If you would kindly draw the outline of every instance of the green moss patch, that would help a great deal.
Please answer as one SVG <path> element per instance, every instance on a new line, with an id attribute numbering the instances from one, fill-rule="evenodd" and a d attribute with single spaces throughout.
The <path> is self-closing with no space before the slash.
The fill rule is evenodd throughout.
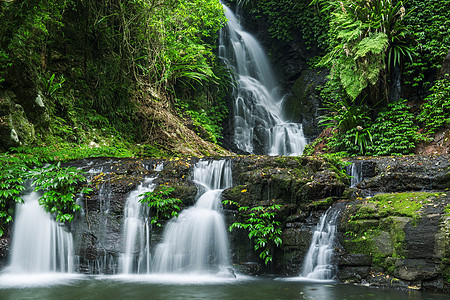
<path id="1" fill-rule="evenodd" d="M 360 208 L 357 214 L 352 219 L 362 219 L 381 218 L 389 216 L 401 216 L 417 218 L 420 210 L 423 206 L 424 203 L 431 202 L 437 197 L 438 197 L 442 194 L 440 193 L 418 192 L 407 192 L 403 193 L 379 194 L 367 200 Z"/>

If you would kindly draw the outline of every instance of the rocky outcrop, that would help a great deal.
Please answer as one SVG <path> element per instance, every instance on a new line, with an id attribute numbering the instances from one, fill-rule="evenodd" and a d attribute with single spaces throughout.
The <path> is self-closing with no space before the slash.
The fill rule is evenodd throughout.
<path id="1" fill-rule="evenodd" d="M 19 104 L 14 93 L 10 91 L 0 91 L 0 151 L 5 151 L 11 147 L 17 147 L 21 145 L 29 144 L 35 140 L 35 129 L 33 124 L 28 119 L 23 107 Z"/>
<path id="2" fill-rule="evenodd" d="M 355 188 L 346 191 L 352 200 L 345 209 L 339 229 L 340 233 L 339 266 L 339 279 L 346 282 L 365 282 L 373 285 L 403 288 L 428 289 L 440 291 L 448 290 L 450 243 L 449 227 L 450 197 L 446 192 L 450 184 L 450 165 L 448 155 L 441 156 L 423 156 L 370 159 L 356 162 L 362 164 L 363 179 Z"/>
<path id="3" fill-rule="evenodd" d="M 344 202 L 345 206 L 339 225 L 339 241 L 336 245 L 336 260 L 339 271 L 338 276 L 341 281 L 404 288 L 410 287 L 443 291 L 448 289 L 447 280 L 450 276 L 450 196 L 446 194 L 450 181 L 450 160 L 448 156 L 418 156 L 353 159 L 361 165 L 362 181 L 351 188 L 341 169 L 330 159 L 308 157 L 286 157 L 244 156 L 221 158 L 232 160 L 233 185 L 222 193 L 222 199 L 250 207 L 280 204 L 281 208 L 274 219 L 281 224 L 283 244 L 272 249 L 273 262 L 266 266 L 254 250 L 254 245 L 245 230 L 234 230 L 229 233 L 229 238 L 233 267 L 236 271 L 254 275 L 268 273 L 286 276 L 298 276 L 311 240 L 312 232 L 322 214 L 335 202 Z M 123 242 L 123 212 L 127 197 L 145 178 L 155 176 L 155 184 L 174 187 L 173 196 L 183 200 L 183 208 L 194 204 L 197 189 L 192 180 L 192 168 L 199 158 L 180 158 L 164 160 L 148 159 L 119 159 L 97 158 L 71 162 L 67 165 L 81 167 L 87 172 L 93 192 L 80 200 L 84 209 L 69 226 L 74 235 L 75 251 L 79 259 L 79 272 L 92 274 L 116 272 Z M 242 220 L 242 213 L 231 203 L 223 206 L 227 225 Z M 0 264 L 5 264 L 10 238 L 4 237 L 0 244 Z M 161 229 L 152 232 L 151 245 L 155 245 L 161 241 Z M 163 163 L 165 167 L 160 171 L 155 171 L 156 166 Z"/>

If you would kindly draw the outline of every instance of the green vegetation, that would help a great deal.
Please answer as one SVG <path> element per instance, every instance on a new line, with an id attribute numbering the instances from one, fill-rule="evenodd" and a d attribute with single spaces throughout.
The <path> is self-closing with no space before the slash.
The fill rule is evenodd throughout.
<path id="1" fill-rule="evenodd" d="M 287 0 L 276 1 L 272 0 L 261 0 L 255 1 L 251 0 L 243 1 L 238 0 L 238 2 L 243 3 L 245 8 L 253 18 L 267 20 L 268 32 L 272 38 L 286 42 L 291 42 L 295 39 L 300 40 L 310 47 L 317 47 L 323 49 L 327 48 L 328 30 L 328 24 L 324 14 L 315 6 L 308 5 L 310 1 L 300 0 L 295 1 Z"/>
<path id="2" fill-rule="evenodd" d="M 436 81 L 431 89 L 431 94 L 425 98 L 425 102 L 420 113 L 417 118 L 419 122 L 423 125 L 425 129 L 427 134 L 435 134 L 438 130 L 450 125 L 450 75 L 448 75 L 441 80 Z"/>
<path id="3" fill-rule="evenodd" d="M 86 194 L 92 191 L 92 189 L 85 187 L 80 188 L 87 180 L 83 172 L 76 168 L 72 167 L 62 168 L 58 162 L 58 164 L 30 170 L 28 177 L 32 180 L 36 191 L 43 191 L 44 193 L 39 200 L 40 205 L 48 212 L 55 214 L 56 220 L 60 222 L 72 221 L 74 212 L 78 211 L 81 207 L 75 203 L 77 194 L 81 193 Z"/>
<path id="4" fill-rule="evenodd" d="M 368 206 L 361 206 L 361 209 L 350 219 L 363 219 L 378 218 L 390 216 L 401 216 L 414 218 L 418 218 L 419 211 L 422 207 L 424 202 L 431 201 L 429 197 L 439 197 L 441 193 L 417 192 L 404 192 L 406 193 L 384 194 L 378 194 L 367 200 L 368 204 L 372 203 L 375 206 L 366 205 Z"/>
<path id="5" fill-rule="evenodd" d="M 146 204 L 150 207 L 150 224 L 160 227 L 162 226 L 162 221 L 174 217 L 178 217 L 180 209 L 181 200 L 176 198 L 170 197 L 170 195 L 175 189 L 171 187 L 163 186 L 159 186 L 153 191 L 144 193 L 139 196 L 141 198 L 139 201 Z"/>
<path id="6" fill-rule="evenodd" d="M 0 89 L 13 91 L 16 95 L 13 105 L 20 104 L 25 109 L 25 116 L 34 127 L 36 134 L 34 141 L 23 146 L 81 144 L 85 147 L 94 143 L 105 147 L 128 148 L 127 144 L 143 143 L 159 148 L 161 138 L 146 130 L 148 126 L 170 127 L 164 124 L 172 120 L 147 119 L 148 109 L 156 102 L 162 103 L 156 109 L 163 108 L 173 112 L 178 107 L 184 108 L 178 114 L 179 119 L 193 120 L 197 133 L 203 133 L 212 142 L 217 143 L 221 136 L 222 122 L 227 115 L 225 98 L 230 81 L 228 71 L 220 63 L 215 54 L 216 33 L 225 22 L 221 4 L 215 0 L 196 0 L 187 2 L 178 0 L 137 1 L 107 0 L 102 2 L 65 0 L 35 1 L 0 1 Z M 33 102 L 40 93 L 42 105 L 36 112 Z M 0 123 L 4 121 L 0 111 Z"/>
<path id="7" fill-rule="evenodd" d="M 20 203 L 24 201 L 19 197 L 25 188 L 25 181 L 32 180 L 35 191 L 42 191 L 43 195 L 39 201 L 46 211 L 52 213 L 59 222 L 72 221 L 74 213 L 80 209 L 76 202 L 76 196 L 80 193 L 88 193 L 92 190 L 82 184 L 87 181 L 82 171 L 72 167 L 63 168 L 58 162 L 56 165 L 42 165 L 46 160 L 39 160 L 36 156 L 21 153 L 13 155 L 4 154 L 0 154 L 0 237 L 4 232 L 4 227 L 7 223 L 11 222 L 14 209 L 14 203 Z"/>
<path id="8" fill-rule="evenodd" d="M 402 1 L 380 0 L 347 0 L 343 1 L 325 0 L 315 0 L 311 3 L 319 4 L 324 14 L 329 13 L 330 29 L 330 50 L 318 65 L 331 67 L 331 76 L 339 78 L 340 83 L 351 100 L 357 98 L 366 87 L 386 83 L 386 78 L 394 67 L 398 66 L 406 58 L 412 59 L 412 51 L 406 42 L 408 33 L 404 22 L 405 10 Z M 381 87 L 382 91 L 388 87 Z M 388 97 L 385 91 L 384 97 Z"/>
<path id="9" fill-rule="evenodd" d="M 273 247 L 275 246 L 279 247 L 282 243 L 281 234 L 282 234 L 281 223 L 276 220 L 277 211 L 281 208 L 281 205 L 274 204 L 270 206 L 258 206 L 252 207 L 246 206 L 242 206 L 237 202 L 229 200 L 224 200 L 223 203 L 237 207 L 243 220 L 240 222 L 235 222 L 229 226 L 229 232 L 236 228 L 246 229 L 248 232 L 248 237 L 254 241 L 254 250 L 259 252 L 259 257 L 267 264 L 272 261 L 272 255 Z"/>
<path id="10" fill-rule="evenodd" d="M 448 101 L 448 77 L 437 80 L 433 85 L 430 81 L 437 73 L 445 56 L 450 48 L 450 43 L 447 26 L 450 13 L 437 8 L 450 4 L 447 0 L 443 2 L 434 0 L 405 2 L 387 0 L 355 1 L 313 0 L 312 4 L 319 6 L 323 14 L 328 16 L 329 24 L 328 51 L 317 66 L 330 68 L 329 81 L 320 88 L 326 112 L 320 123 L 323 127 L 335 129 L 332 138 L 328 140 L 327 152 L 340 152 L 346 155 L 384 155 L 409 154 L 413 153 L 418 143 L 427 139 L 418 132 L 420 126 L 425 127 L 426 134 L 433 134 L 449 125 Z M 396 80 L 400 75 L 407 88 L 416 91 L 432 87 L 431 91 L 420 111 L 412 111 L 404 98 L 397 100 L 400 95 L 394 96 L 395 89 L 400 87 L 401 82 Z"/>

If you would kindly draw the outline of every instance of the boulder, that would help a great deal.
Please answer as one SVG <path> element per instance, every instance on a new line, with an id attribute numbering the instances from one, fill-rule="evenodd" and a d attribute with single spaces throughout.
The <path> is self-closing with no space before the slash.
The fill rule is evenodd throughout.
<path id="1" fill-rule="evenodd" d="M 14 93 L 10 91 L 0 91 L 0 98 L 0 150 L 6 151 L 11 147 L 17 147 L 21 145 L 27 145 L 32 143 L 35 139 L 35 131 L 34 126 L 28 119 L 22 106 L 16 103 L 17 99 Z"/>

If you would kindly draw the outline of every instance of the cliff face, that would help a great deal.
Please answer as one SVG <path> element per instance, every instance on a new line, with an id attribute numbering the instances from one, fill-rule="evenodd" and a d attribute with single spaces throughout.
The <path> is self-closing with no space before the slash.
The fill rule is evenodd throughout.
<path id="1" fill-rule="evenodd" d="M 423 288 L 446 289 L 449 275 L 450 241 L 449 226 L 450 197 L 445 193 L 450 186 L 450 165 L 448 156 L 387 158 L 360 160 L 362 180 L 353 188 L 348 188 L 350 183 L 336 164 L 321 158 L 249 156 L 224 158 L 232 161 L 233 185 L 222 193 L 222 199 L 251 207 L 260 206 L 265 207 L 275 204 L 282 205 L 274 220 L 281 222 L 283 244 L 272 249 L 273 262 L 266 266 L 259 258 L 245 230 L 233 230 L 229 235 L 232 262 L 235 270 L 252 274 L 270 273 L 285 276 L 298 276 L 311 240 L 311 233 L 321 215 L 334 203 L 343 201 L 345 205 L 339 225 L 339 240 L 336 246 L 336 262 L 338 266 L 340 280 L 351 282 L 368 282 L 380 285 Z M 166 160 L 144 159 L 119 159 L 99 158 L 71 162 L 70 165 L 84 168 L 88 173 L 93 192 L 82 200 L 83 211 L 69 226 L 74 236 L 75 253 L 79 258 L 78 272 L 92 274 L 117 272 L 118 260 L 123 249 L 123 230 L 124 208 L 127 197 L 145 178 L 154 177 L 156 185 L 169 186 L 175 189 L 171 195 L 183 201 L 183 208 L 193 205 L 198 190 L 192 180 L 192 169 L 199 158 L 187 158 Z M 242 214 L 234 205 L 225 205 L 224 210 L 227 226 L 242 219 Z M 1 240 L 0 258 L 4 264 L 10 240 L 5 238 Z M 155 229 L 152 233 L 150 244 L 154 247 L 161 241 L 161 229 Z M 160 172 L 154 168 L 161 162 L 165 166 Z"/>

